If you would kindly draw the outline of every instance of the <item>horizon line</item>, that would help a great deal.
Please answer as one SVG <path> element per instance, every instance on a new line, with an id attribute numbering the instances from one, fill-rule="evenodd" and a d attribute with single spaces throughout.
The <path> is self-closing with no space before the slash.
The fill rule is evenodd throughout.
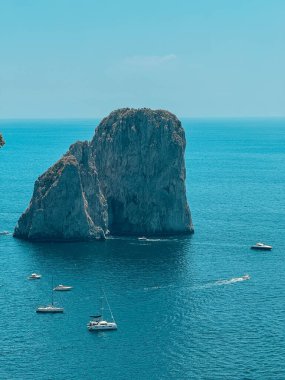
<path id="1" fill-rule="evenodd" d="M 110 114 L 103 116 L 92 116 L 88 117 L 84 116 L 72 117 L 68 116 L 64 117 L 61 116 L 57 117 L 0 117 L 0 121 L 39 121 L 47 121 L 52 120 L 63 121 L 94 120 L 99 120 L 103 119 Z M 246 120 L 250 119 L 254 120 L 267 119 L 285 119 L 285 115 L 263 116 L 253 116 L 255 115 L 249 116 L 210 116 L 178 116 L 174 114 L 178 119 L 207 120 L 213 120 L 211 119 L 222 120 L 242 119 Z"/>

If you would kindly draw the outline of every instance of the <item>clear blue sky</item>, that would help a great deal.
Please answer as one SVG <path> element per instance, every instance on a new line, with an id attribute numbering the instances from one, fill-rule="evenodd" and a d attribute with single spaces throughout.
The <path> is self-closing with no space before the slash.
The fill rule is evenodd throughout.
<path id="1" fill-rule="evenodd" d="M 168 109 L 180 116 L 209 117 L 285 116 L 285 0 L 66 0 L 0 0 L 0 118 L 15 118 L 100 117 L 119 107 L 147 107 Z"/>

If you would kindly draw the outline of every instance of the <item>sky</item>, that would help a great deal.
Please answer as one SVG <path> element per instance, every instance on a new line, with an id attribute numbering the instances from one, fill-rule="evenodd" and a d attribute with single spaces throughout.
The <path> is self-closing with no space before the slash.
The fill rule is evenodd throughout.
<path id="1" fill-rule="evenodd" d="M 156 109 L 167 109 L 181 117 L 285 117 L 285 0 L 78 0 L 0 0 L 0 118 L 86 118 L 101 117 L 120 107 L 148 107 Z"/>

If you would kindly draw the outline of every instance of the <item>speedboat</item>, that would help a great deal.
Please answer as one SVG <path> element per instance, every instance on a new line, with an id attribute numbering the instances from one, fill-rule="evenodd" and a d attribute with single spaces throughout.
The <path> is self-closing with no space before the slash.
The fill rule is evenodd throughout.
<path id="1" fill-rule="evenodd" d="M 250 279 L 250 275 L 246 274 L 241 277 L 243 280 L 249 280 Z"/>
<path id="2" fill-rule="evenodd" d="M 256 245 L 251 246 L 251 249 L 258 250 L 271 250 L 272 248 L 272 246 L 264 244 L 265 243 L 259 243 L 261 242 L 254 244 Z"/>
<path id="3" fill-rule="evenodd" d="M 147 241 L 148 239 L 146 237 L 142 236 L 143 237 L 138 237 L 138 240 L 143 241 Z"/>
<path id="4" fill-rule="evenodd" d="M 40 279 L 42 276 L 41 275 L 36 273 L 33 273 L 27 278 L 31 280 L 34 279 Z"/>
<path id="5" fill-rule="evenodd" d="M 112 320 L 113 321 L 109 322 L 103 319 L 104 303 L 103 305 L 104 300 L 102 296 L 101 299 L 101 314 L 99 315 L 91 316 L 91 318 L 93 318 L 87 325 L 88 330 L 90 331 L 111 330 L 115 330 L 117 329 L 117 325 L 115 321 L 108 301 L 105 292 L 103 291 L 106 304 L 107 304 Z"/>
<path id="6" fill-rule="evenodd" d="M 64 312 L 64 308 L 58 307 L 53 304 L 50 305 L 37 307 L 36 312 L 38 313 L 62 313 Z"/>
<path id="7" fill-rule="evenodd" d="M 68 291 L 72 289 L 74 287 L 70 286 L 66 286 L 61 284 L 52 289 L 55 291 Z"/>

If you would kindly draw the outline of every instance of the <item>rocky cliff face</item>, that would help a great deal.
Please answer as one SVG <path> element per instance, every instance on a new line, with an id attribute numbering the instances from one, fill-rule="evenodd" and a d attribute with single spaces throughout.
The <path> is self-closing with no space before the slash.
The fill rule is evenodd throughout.
<path id="1" fill-rule="evenodd" d="M 89 144 L 86 142 L 78 142 L 70 147 L 70 149 L 62 158 L 36 181 L 32 199 L 28 208 L 20 218 L 14 232 L 14 236 L 34 240 L 76 240 L 97 239 L 104 238 L 107 227 L 107 204 L 100 190 L 97 173 L 94 166 L 94 161 L 90 154 Z"/>
<path id="2" fill-rule="evenodd" d="M 193 232 L 190 211 L 187 203 L 185 187 L 185 166 L 184 162 L 185 136 L 180 122 L 174 115 L 166 111 L 154 111 L 147 109 L 121 109 L 113 112 L 100 123 L 91 142 L 78 142 L 71 146 L 68 152 L 52 167 L 36 181 L 33 196 L 28 208 L 19 220 L 13 236 L 33 240 L 87 240 L 104 238 L 109 233 L 117 235 L 155 235 L 189 233 Z"/>

